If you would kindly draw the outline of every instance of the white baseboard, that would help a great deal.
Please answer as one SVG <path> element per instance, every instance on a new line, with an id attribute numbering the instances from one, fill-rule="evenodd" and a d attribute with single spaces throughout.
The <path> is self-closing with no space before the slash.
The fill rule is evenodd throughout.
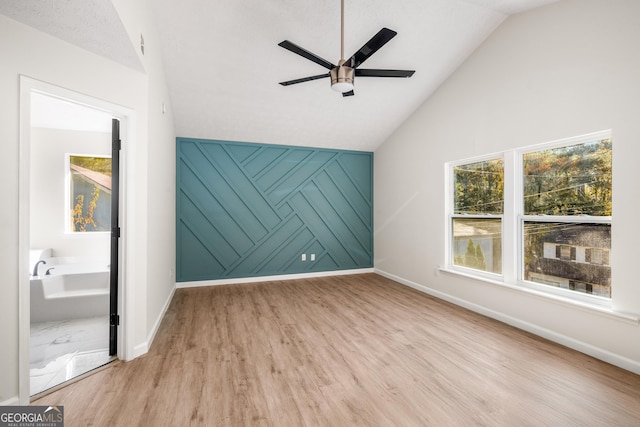
<path id="1" fill-rule="evenodd" d="M 575 339 L 508 315 L 498 312 L 468 301 L 442 292 L 378 269 L 375 269 L 375 273 L 417 290 L 424 293 L 449 302 L 494 319 L 539 336 L 588 355 L 624 369 L 640 375 L 640 363 L 636 361 L 612 352 Z"/>
<path id="2" fill-rule="evenodd" d="M 373 268 L 367 268 L 363 269 L 341 270 L 318 272 L 294 274 L 240 278 L 212 280 L 185 282 L 177 282 L 177 288 L 201 287 L 234 284 L 289 280 L 322 277 L 358 274 L 371 273 L 375 272 Z"/>
<path id="3" fill-rule="evenodd" d="M 147 352 L 150 347 L 155 337 L 163 319 L 170 305 L 176 290 L 176 286 L 174 286 L 165 302 L 165 303 L 153 326 L 153 327 L 148 336 L 147 341 Z"/>
<path id="4" fill-rule="evenodd" d="M 20 400 L 18 396 L 15 396 L 11 398 L 4 401 L 0 402 L 0 406 L 19 406 L 20 404 Z"/>
<path id="5" fill-rule="evenodd" d="M 148 352 L 155 337 L 158 331 L 162 321 L 169 307 L 173 297 L 175 293 L 176 287 L 174 286 L 167 299 L 151 330 L 148 335 L 146 341 L 139 344 L 134 347 L 132 357 L 131 359 L 134 359 L 147 353 Z"/>
<path id="6" fill-rule="evenodd" d="M 139 344 L 134 347 L 131 357 L 131 358 L 127 360 L 132 360 L 143 355 L 147 353 L 149 349 L 149 348 L 148 340 L 144 342 Z"/>

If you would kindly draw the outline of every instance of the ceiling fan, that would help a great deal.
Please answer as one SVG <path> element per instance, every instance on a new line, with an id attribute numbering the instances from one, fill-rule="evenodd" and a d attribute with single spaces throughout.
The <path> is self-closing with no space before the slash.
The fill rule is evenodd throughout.
<path id="1" fill-rule="evenodd" d="M 327 77 L 331 77 L 331 87 L 335 90 L 342 93 L 344 97 L 354 95 L 354 77 L 411 77 L 415 71 L 411 70 L 367 69 L 360 69 L 359 66 L 394 37 L 398 33 L 387 28 L 383 28 L 345 62 L 344 58 L 344 0 L 341 0 L 341 56 L 337 66 L 287 40 L 282 42 L 278 45 L 328 69 L 328 73 L 282 82 L 279 84 L 286 86 L 319 79 Z"/>

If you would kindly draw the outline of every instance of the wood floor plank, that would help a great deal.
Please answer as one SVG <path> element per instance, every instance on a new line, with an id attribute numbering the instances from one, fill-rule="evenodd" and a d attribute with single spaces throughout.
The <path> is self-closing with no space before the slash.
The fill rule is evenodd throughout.
<path id="1" fill-rule="evenodd" d="M 177 290 L 149 353 L 131 362 L 117 362 L 106 369 L 33 402 L 40 405 L 65 405 L 66 426 L 180 426 L 187 425 L 316 426 L 391 425 L 442 426 L 475 425 L 498 426 L 640 426 L 640 377 L 580 353 L 426 295 L 374 274 L 357 275 Z"/>

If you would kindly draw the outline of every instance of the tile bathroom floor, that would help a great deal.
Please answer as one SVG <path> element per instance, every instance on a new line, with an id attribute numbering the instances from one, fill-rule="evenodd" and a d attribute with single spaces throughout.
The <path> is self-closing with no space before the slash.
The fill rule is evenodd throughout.
<path id="1" fill-rule="evenodd" d="M 37 323 L 31 324 L 30 356 L 30 394 L 35 395 L 105 364 L 110 361 L 108 348 L 109 340 L 109 325 L 108 316 L 89 318 Z"/>

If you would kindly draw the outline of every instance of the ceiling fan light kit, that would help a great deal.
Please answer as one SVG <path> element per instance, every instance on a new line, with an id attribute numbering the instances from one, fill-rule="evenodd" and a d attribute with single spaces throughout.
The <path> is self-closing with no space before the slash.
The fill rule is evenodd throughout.
<path id="1" fill-rule="evenodd" d="M 341 93 L 345 93 L 353 90 L 354 84 L 353 85 L 355 71 L 353 68 L 340 64 L 339 66 L 334 68 L 330 70 L 331 84 L 332 89 L 336 91 Z"/>
<path id="2" fill-rule="evenodd" d="M 341 56 L 337 66 L 322 58 L 286 40 L 278 45 L 292 52 L 320 65 L 329 70 L 328 73 L 291 80 L 279 83 L 284 86 L 330 77 L 332 89 L 342 93 L 343 97 L 354 96 L 354 76 L 365 77 L 411 77 L 415 71 L 411 70 L 367 69 L 359 69 L 358 67 L 371 56 L 394 37 L 397 33 L 387 28 L 382 29 L 346 61 L 344 59 L 344 0 L 341 0 Z"/>

